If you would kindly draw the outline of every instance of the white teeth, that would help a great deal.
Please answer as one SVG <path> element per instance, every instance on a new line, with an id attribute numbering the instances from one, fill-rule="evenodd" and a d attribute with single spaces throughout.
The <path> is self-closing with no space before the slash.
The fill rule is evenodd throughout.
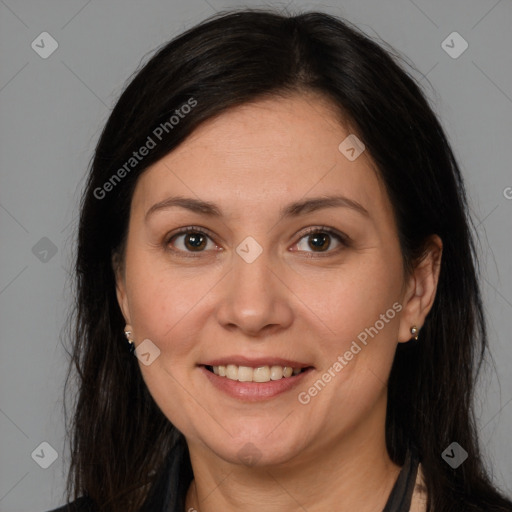
<path id="1" fill-rule="evenodd" d="M 283 370 L 283 377 L 291 377 L 293 372 L 293 368 L 291 367 L 284 367 Z"/>
<path id="2" fill-rule="evenodd" d="M 256 368 L 252 371 L 253 375 L 252 376 L 252 380 L 255 382 L 268 382 L 270 379 L 270 370 L 268 366 L 265 366 Z"/>
<path id="3" fill-rule="evenodd" d="M 233 380 L 238 380 L 238 366 L 231 364 L 230 364 L 226 366 L 226 377 Z"/>
<path id="4" fill-rule="evenodd" d="M 213 373 L 219 376 L 227 378 L 231 380 L 237 380 L 243 382 L 257 382 L 261 383 L 278 380 L 282 378 L 288 378 L 294 375 L 298 375 L 302 369 L 300 368 L 285 367 L 277 365 L 271 366 L 263 366 L 255 368 L 244 366 L 240 366 L 229 364 L 225 366 L 221 365 L 212 367 Z"/>
<path id="5" fill-rule="evenodd" d="M 281 366 L 272 366 L 270 369 L 270 379 L 273 380 L 278 380 L 282 378 L 283 376 L 283 367 Z"/>
<path id="6" fill-rule="evenodd" d="M 253 380 L 253 369 L 249 367 L 243 366 L 239 366 L 238 369 L 238 380 L 242 382 L 249 382 Z"/>

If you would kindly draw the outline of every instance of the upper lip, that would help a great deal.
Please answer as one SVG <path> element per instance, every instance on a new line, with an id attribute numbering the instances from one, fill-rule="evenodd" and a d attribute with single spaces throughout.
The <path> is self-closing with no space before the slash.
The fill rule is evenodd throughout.
<path id="1" fill-rule="evenodd" d="M 251 367 L 255 368 L 265 366 L 279 366 L 297 368 L 306 368 L 312 366 L 312 365 L 300 362 L 272 356 L 264 357 L 250 358 L 238 355 L 224 357 L 210 360 L 201 364 L 204 366 L 226 366 L 229 364 Z"/>

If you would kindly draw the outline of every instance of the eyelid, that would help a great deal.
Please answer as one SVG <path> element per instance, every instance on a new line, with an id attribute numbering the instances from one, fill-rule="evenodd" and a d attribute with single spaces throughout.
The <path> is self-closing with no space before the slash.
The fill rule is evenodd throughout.
<path id="1" fill-rule="evenodd" d="M 329 236 L 337 238 L 341 245 L 347 247 L 350 245 L 351 239 L 343 233 L 333 228 L 326 226 L 321 226 L 315 225 L 304 229 L 298 236 L 298 241 L 293 245 L 296 245 L 306 236 L 317 233 L 324 233 L 329 235 Z M 337 254 L 341 248 L 336 248 L 336 249 L 318 252 L 312 251 L 293 251 L 299 253 L 304 253 L 306 258 L 328 257 Z"/>
<path id="2" fill-rule="evenodd" d="M 297 245 L 303 238 L 311 234 L 318 233 L 324 233 L 337 238 L 342 245 L 348 246 L 350 242 L 350 237 L 333 228 L 315 225 L 306 228 L 297 235 L 299 239 L 292 245 Z M 212 232 L 206 228 L 198 226 L 186 226 L 175 232 L 171 233 L 165 237 L 165 246 L 169 247 L 172 239 L 179 236 L 185 235 L 191 232 L 205 235 L 216 245 L 218 245 Z M 202 253 L 206 253 L 209 251 L 200 251 L 196 252 L 190 251 L 184 251 L 177 249 L 169 249 L 173 252 L 186 257 L 199 257 Z M 316 255 L 311 257 L 322 257 L 337 253 L 339 249 L 322 252 L 308 251 L 293 251 L 296 252 Z"/>
<path id="3" fill-rule="evenodd" d="M 327 226 L 317 225 L 307 227 L 302 231 L 298 234 L 300 235 L 299 240 L 305 236 L 310 234 L 319 232 L 337 236 L 342 242 L 348 243 L 351 239 L 347 235 L 333 228 Z"/>
<path id="4" fill-rule="evenodd" d="M 181 228 L 177 231 L 171 233 L 167 235 L 164 240 L 164 244 L 166 248 L 175 254 L 178 254 L 179 256 L 195 258 L 200 256 L 209 251 L 200 251 L 196 252 L 190 251 L 183 251 L 179 249 L 169 248 L 171 243 L 172 239 L 190 233 L 198 233 L 207 236 L 215 245 L 219 245 L 214 241 L 214 236 L 211 231 L 206 228 L 201 227 L 192 225 Z"/>
<path id="5" fill-rule="evenodd" d="M 186 226 L 178 229 L 177 231 L 169 233 L 166 237 L 167 240 L 170 240 L 176 236 L 186 234 L 191 232 L 204 234 L 213 239 L 214 236 L 212 232 L 206 228 L 194 225 L 189 225 L 191 226 Z"/>

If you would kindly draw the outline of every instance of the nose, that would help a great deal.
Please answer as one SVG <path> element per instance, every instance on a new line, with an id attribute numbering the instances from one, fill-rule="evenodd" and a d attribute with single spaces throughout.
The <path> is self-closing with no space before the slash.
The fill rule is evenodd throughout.
<path id="1" fill-rule="evenodd" d="M 233 267 L 226 277 L 222 294 L 217 309 L 217 320 L 226 329 L 232 331 L 238 330 L 247 336 L 254 337 L 262 336 L 285 329 L 291 325 L 293 320 L 293 311 L 290 301 L 293 294 L 284 282 L 282 274 L 268 256 L 268 251 L 264 250 L 253 262 L 246 261 L 236 253 L 233 254 Z"/>

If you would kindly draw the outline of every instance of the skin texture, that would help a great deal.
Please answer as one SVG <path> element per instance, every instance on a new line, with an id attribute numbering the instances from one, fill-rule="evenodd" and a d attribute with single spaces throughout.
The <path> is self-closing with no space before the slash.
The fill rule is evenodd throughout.
<path id="1" fill-rule="evenodd" d="M 122 265 L 116 268 L 118 300 L 136 345 L 148 338 L 162 351 L 150 366 L 139 364 L 144 380 L 161 410 L 186 437 L 195 477 L 187 495 L 187 505 L 202 512 L 240 510 L 249 511 L 344 510 L 381 511 L 400 470 L 387 455 L 385 439 L 386 384 L 397 343 L 411 340 L 410 326 L 422 326 L 434 300 L 443 245 L 438 237 L 432 237 L 427 254 L 411 276 L 405 275 L 391 204 L 367 151 L 351 162 L 337 148 L 352 131 L 338 120 L 330 103 L 313 94 L 298 94 L 287 97 L 275 97 L 234 108 L 201 125 L 185 142 L 146 171 L 138 181 L 132 201 L 127 242 Z M 253 357 L 273 356 L 296 360 L 314 367 L 298 387 L 261 402 L 249 402 L 228 396 L 211 384 L 198 365 L 212 359 L 234 355 Z M 299 402 L 297 395 L 311 387 L 350 347 L 359 334 L 374 324 L 397 302 L 402 309 L 355 355 L 307 405 Z M 338 194 L 362 204 L 368 216 L 348 207 L 327 208 L 280 220 L 279 210 L 293 201 Z M 177 195 L 214 202 L 223 211 L 220 219 L 173 206 L 144 216 L 155 203 Z M 303 229 L 324 226 L 350 237 L 347 245 L 332 237 L 317 249 Z M 209 231 L 202 252 L 195 252 L 186 235 L 172 236 L 189 225 Z M 262 247 L 262 253 L 250 264 L 237 254 L 236 247 L 249 235 Z M 242 463 L 238 454 L 249 441 L 259 458 L 251 467 Z"/>

